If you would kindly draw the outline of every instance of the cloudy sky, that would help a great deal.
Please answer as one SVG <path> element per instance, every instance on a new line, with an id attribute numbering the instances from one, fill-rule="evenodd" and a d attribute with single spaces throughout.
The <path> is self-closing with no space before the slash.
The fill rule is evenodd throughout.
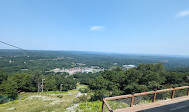
<path id="1" fill-rule="evenodd" d="M 125 53 L 161 54 L 178 55 L 189 55 L 189 0 L 0 0 L 0 41 L 6 42 L 25 49 L 48 50 L 64 50 L 87 51 L 112 52 Z M 7 49 L 12 48 L 0 43 L 0 49 Z"/>

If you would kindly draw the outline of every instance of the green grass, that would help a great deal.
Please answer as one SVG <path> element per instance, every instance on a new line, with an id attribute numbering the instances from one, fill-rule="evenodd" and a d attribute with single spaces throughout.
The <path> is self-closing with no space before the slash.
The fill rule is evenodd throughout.
<path id="1" fill-rule="evenodd" d="M 19 95 L 19 99 L 12 101 L 9 102 L 4 104 L 0 104 L 0 112 L 43 112 L 41 111 L 48 112 L 66 112 L 64 111 L 71 112 L 67 110 L 65 108 L 72 107 L 72 105 L 76 104 L 79 106 L 74 108 L 76 111 L 77 112 L 81 112 L 79 111 L 86 112 L 101 112 L 102 105 L 102 101 L 81 101 L 81 99 L 75 97 L 79 91 L 80 88 L 89 88 L 87 87 L 89 86 L 85 85 L 78 84 L 76 89 L 71 90 L 67 91 L 52 91 L 40 93 L 33 92 L 24 93 L 20 93 Z M 124 108 L 128 107 L 128 105 L 124 103 L 115 101 L 108 101 L 108 103 L 113 110 L 120 108 Z M 88 93 L 88 100 L 89 100 L 92 93 Z M 15 109 L 13 110 L 7 110 L 11 108 Z"/>
<path id="2" fill-rule="evenodd" d="M 78 84 L 76 89 L 67 91 L 52 91 L 40 93 L 31 93 L 33 92 L 23 93 L 19 94 L 19 99 L 12 101 L 9 102 L 4 104 L 0 104 L 0 112 L 11 112 L 7 109 L 13 108 L 15 109 L 10 111 L 12 112 L 42 112 L 40 111 L 51 112 L 53 111 L 58 112 L 63 112 L 65 111 L 67 107 L 71 106 L 74 102 L 75 97 L 77 94 L 79 89 L 82 88 L 88 88 L 88 86 L 84 85 L 82 85 Z"/>
<path id="3" fill-rule="evenodd" d="M 102 101 L 95 101 L 91 102 L 83 102 L 79 103 L 79 105 L 76 109 L 76 111 L 81 112 L 79 111 L 86 112 L 101 112 L 102 106 Z M 108 101 L 108 103 L 111 108 L 111 109 L 116 110 L 114 109 L 126 108 L 130 106 L 122 102 L 112 101 Z M 108 110 L 105 105 L 105 111 L 109 111 Z"/>
<path id="4" fill-rule="evenodd" d="M 109 105 L 111 108 L 111 109 L 115 110 L 118 109 L 125 108 L 129 107 L 129 105 L 125 103 L 116 101 L 115 100 L 113 101 L 107 101 Z"/>

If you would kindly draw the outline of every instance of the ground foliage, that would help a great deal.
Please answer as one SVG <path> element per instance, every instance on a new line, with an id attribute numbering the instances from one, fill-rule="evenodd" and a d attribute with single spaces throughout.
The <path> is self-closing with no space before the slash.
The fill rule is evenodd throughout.
<path id="1" fill-rule="evenodd" d="M 49 73 L 45 75 L 40 75 L 44 73 L 28 73 L 20 72 L 10 75 L 11 74 L 7 74 L 1 71 L 0 74 L 0 96 L 17 97 L 18 93 L 21 92 L 40 92 L 42 89 L 42 79 L 45 79 L 43 85 L 44 91 L 59 91 L 60 89 L 61 84 L 62 84 L 62 88 L 61 90 L 65 91 L 73 89 L 77 88 L 76 87 L 77 81 L 76 81 L 72 78 L 67 77 L 67 74 L 63 74 Z"/>
<path id="2" fill-rule="evenodd" d="M 156 89 L 160 89 L 169 88 L 173 86 L 182 86 L 187 85 L 189 81 L 188 77 L 189 73 L 185 72 L 186 73 L 180 72 L 171 72 L 165 71 L 163 66 L 160 62 L 156 64 L 141 64 L 136 68 L 135 68 L 125 71 L 118 67 L 112 70 L 106 70 L 103 72 L 101 72 L 101 75 L 90 81 L 89 84 L 90 89 L 94 90 L 94 95 L 91 100 L 96 100 L 100 99 L 104 96 L 113 96 L 126 94 L 130 94 L 133 92 L 137 93 L 142 92 L 148 91 Z"/>

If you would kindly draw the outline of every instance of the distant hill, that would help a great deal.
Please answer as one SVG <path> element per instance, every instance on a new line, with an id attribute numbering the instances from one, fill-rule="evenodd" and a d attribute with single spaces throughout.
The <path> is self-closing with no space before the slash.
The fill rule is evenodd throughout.
<path id="1" fill-rule="evenodd" d="M 129 65 L 136 65 L 136 66 L 142 63 L 146 64 L 151 63 L 162 63 L 165 67 L 165 69 L 170 69 L 184 67 L 189 67 L 189 57 L 168 56 L 152 55 L 127 54 L 113 53 L 90 52 L 74 51 L 62 51 L 32 50 L 26 51 L 16 50 L 10 49 L 12 50 L 2 49 L 0 51 L 0 69 L 6 71 L 11 71 L 11 72 L 15 71 L 28 70 L 28 71 L 35 70 L 46 71 L 57 68 L 71 68 L 74 66 L 73 63 L 82 63 L 86 65 L 83 65 L 87 67 L 90 66 L 99 66 L 99 67 L 107 69 L 112 67 L 116 65 L 116 66 Z"/>

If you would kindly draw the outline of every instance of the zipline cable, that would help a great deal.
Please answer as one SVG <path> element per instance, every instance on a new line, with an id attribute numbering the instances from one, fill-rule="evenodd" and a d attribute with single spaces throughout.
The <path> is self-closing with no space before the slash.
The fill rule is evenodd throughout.
<path id="1" fill-rule="evenodd" d="M 36 54 L 36 53 L 23 49 L 14 45 L 1 41 L 0 42 L 0 43 L 13 47 L 23 51 Z"/>

